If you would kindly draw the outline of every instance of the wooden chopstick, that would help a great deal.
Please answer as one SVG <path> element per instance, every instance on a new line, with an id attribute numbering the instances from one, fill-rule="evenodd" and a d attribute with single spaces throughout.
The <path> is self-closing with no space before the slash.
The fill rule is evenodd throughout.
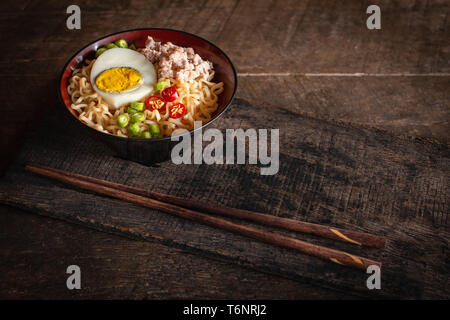
<path id="1" fill-rule="evenodd" d="M 170 195 L 120 184 L 74 173 L 33 164 L 28 167 L 48 169 L 49 170 L 108 187 L 152 198 L 163 202 L 167 202 L 190 209 L 251 221 L 260 224 L 284 229 L 323 237 L 355 244 L 380 248 L 384 248 L 386 243 L 386 238 L 381 236 L 332 227 L 285 218 L 240 209 L 215 206 L 199 202 Z"/>
<path id="2" fill-rule="evenodd" d="M 96 179 L 84 176 L 80 179 L 79 175 L 72 173 L 54 169 L 48 167 L 38 166 L 31 164 L 26 166 L 26 170 L 45 176 L 88 190 L 143 206 L 161 211 L 198 222 L 207 225 L 229 231 L 262 241 L 280 246 L 294 249 L 303 253 L 318 257 L 345 266 L 366 270 L 369 265 L 376 265 L 381 267 L 381 263 L 370 259 L 350 254 L 346 252 L 312 244 L 307 242 L 266 231 L 242 225 L 220 218 L 212 216 L 180 206 L 153 199 L 137 194 L 98 183 Z"/>

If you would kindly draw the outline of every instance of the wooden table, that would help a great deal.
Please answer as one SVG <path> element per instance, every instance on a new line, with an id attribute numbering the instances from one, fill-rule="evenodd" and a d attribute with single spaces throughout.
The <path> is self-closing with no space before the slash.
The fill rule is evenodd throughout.
<path id="1" fill-rule="evenodd" d="M 229 55 L 239 73 L 238 97 L 268 107 L 279 106 L 300 114 L 307 113 L 317 117 L 371 126 L 397 134 L 429 138 L 446 143 L 450 141 L 449 129 L 450 39 L 448 1 L 378 1 L 382 14 L 382 30 L 367 30 L 365 11 L 370 1 L 230 1 L 136 1 L 78 1 L 81 11 L 81 30 L 67 30 L 66 25 L 66 8 L 73 2 L 65 1 L 3 1 L 0 22 L 3 47 L 0 62 L 2 69 L 0 80 L 4 122 L 0 129 L 3 169 L 50 108 L 57 103 L 55 89 L 57 75 L 68 58 L 81 46 L 103 35 L 120 30 L 142 27 L 164 27 L 178 29 L 197 34 L 215 43 Z M 0 298 L 273 298 L 279 299 L 316 298 L 353 298 L 350 294 L 330 290 L 221 262 L 157 244 L 132 240 L 33 215 L 21 210 L 0 205 L 0 273 Z M 98 275 L 83 282 L 83 290 L 67 291 L 65 284 L 65 267 L 75 261 L 84 265 L 83 273 Z"/>

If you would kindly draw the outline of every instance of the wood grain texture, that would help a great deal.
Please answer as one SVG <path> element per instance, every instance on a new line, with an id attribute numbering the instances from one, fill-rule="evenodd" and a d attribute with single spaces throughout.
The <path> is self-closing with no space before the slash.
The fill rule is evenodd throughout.
<path id="1" fill-rule="evenodd" d="M 55 115 L 22 152 L 20 163 L 28 161 L 139 187 L 150 187 L 157 191 L 228 206 L 265 212 L 281 216 L 385 235 L 389 238 L 386 250 L 359 247 L 343 243 L 332 244 L 337 248 L 359 255 L 364 255 L 383 262 L 383 291 L 369 292 L 365 286 L 366 273 L 349 272 L 345 268 L 288 250 L 282 249 L 151 210 L 68 187 L 24 172 L 20 165 L 8 173 L 0 185 L 1 201 L 45 215 L 132 237 L 154 241 L 231 261 L 260 270 L 341 290 L 357 295 L 395 297 L 447 297 L 448 241 L 448 185 L 449 151 L 446 145 L 419 140 L 402 139 L 379 131 L 327 122 L 278 109 L 269 109 L 238 100 L 217 124 L 219 128 L 254 128 L 275 127 L 281 124 L 280 171 L 276 176 L 259 176 L 259 167 L 250 165 L 179 165 L 165 163 L 157 167 L 148 167 L 115 158 L 101 145 L 79 134 L 75 140 L 70 133 L 73 123 L 65 121 Z M 325 244 L 326 240 L 294 235 L 317 244 Z"/>
<path id="2" fill-rule="evenodd" d="M 14 15 L 19 23 L 9 26 L 11 33 L 1 35 L 15 45 L 5 52 L 15 61 L 34 66 L 34 73 L 42 72 L 51 74 L 53 68 L 45 68 L 46 64 L 40 62 L 38 70 L 32 61 L 47 61 L 54 65 L 54 56 L 62 63 L 83 44 L 103 35 L 121 30 L 142 27 L 164 27 L 184 30 L 205 37 L 225 49 L 237 66 L 239 72 L 327 72 L 406 73 L 450 73 L 448 61 L 450 46 L 449 33 L 450 23 L 447 17 L 449 10 L 448 1 L 442 0 L 412 2 L 408 0 L 396 1 L 382 0 L 377 2 L 382 11 L 382 30 L 368 30 L 366 26 L 366 8 L 373 3 L 369 1 L 349 0 L 339 3 L 330 0 L 308 1 L 287 0 L 282 2 L 262 0 L 250 1 L 227 0 L 193 1 L 141 1 L 78 1 L 82 14 L 82 30 L 67 30 L 65 26 L 65 10 L 72 3 L 68 1 L 46 1 L 45 5 L 32 1 L 24 3 L 15 1 L 3 2 L 2 18 L 6 20 Z M 35 39 L 45 40 L 45 47 Z M 15 39 L 18 32 L 21 36 L 21 42 Z M 29 49 L 33 49 L 33 58 L 29 56 Z M 65 54 L 60 51 L 65 47 Z M 31 28 L 37 25 L 41 28 Z"/>
<path id="3" fill-rule="evenodd" d="M 323 82 L 324 89 L 338 87 L 342 93 L 333 96 L 335 104 L 327 102 L 327 92 L 316 92 L 317 80 L 301 83 L 302 92 L 298 92 L 295 76 L 279 82 L 271 73 L 297 74 L 312 73 L 398 73 L 421 74 L 450 72 L 448 57 L 450 51 L 448 7 L 447 1 L 379 1 L 383 16 L 382 30 L 368 30 L 365 26 L 365 10 L 370 2 L 355 0 L 339 4 L 334 1 L 278 1 L 261 0 L 248 2 L 239 0 L 181 1 L 79 1 L 82 12 L 82 30 L 70 30 L 66 28 L 66 8 L 73 3 L 65 0 L 40 2 L 30 1 L 2 1 L 0 17 L 0 39 L 9 45 L 2 49 L 0 86 L 10 88 L 2 94 L 4 116 L 12 120 L 0 128 L 2 149 L 11 150 L 11 155 L 0 159 L 1 168 L 5 167 L 39 119 L 41 114 L 56 104 L 54 92 L 56 76 L 70 56 L 84 45 L 103 35 L 121 30 L 142 27 L 162 27 L 178 29 L 197 34 L 219 45 L 230 57 L 240 73 L 267 73 L 267 79 L 263 80 L 262 87 L 270 85 L 263 95 L 265 100 L 295 110 L 303 107 L 302 95 L 308 95 L 307 110 L 319 116 L 327 114 L 334 118 L 385 128 L 397 133 L 436 138 L 448 142 L 448 95 L 441 100 L 448 86 L 448 77 L 431 81 L 436 87 L 426 84 L 431 80 L 420 78 L 406 88 L 409 95 L 403 94 L 405 79 L 388 80 L 389 87 L 382 86 L 383 80 L 375 82 L 377 93 L 368 92 L 370 99 L 365 95 L 358 101 L 349 101 L 350 96 L 344 92 L 355 88 L 348 82 L 336 84 L 334 80 Z M 240 88 L 241 98 L 259 95 L 262 91 Z M 352 81 L 362 83 L 356 86 L 366 92 L 365 85 L 373 88 L 372 79 L 358 79 Z M 260 80 L 250 79 L 251 87 L 256 87 Z M 25 111 L 21 117 L 15 117 L 18 108 Z M 292 96 L 301 103 L 292 104 Z M 391 95 L 397 104 L 392 106 Z M 23 88 L 27 88 L 27 94 L 23 95 Z"/>
<path id="4" fill-rule="evenodd" d="M 307 73 L 396 73 L 421 74 L 449 72 L 449 1 L 377 1 L 382 10 L 382 31 L 368 31 L 365 27 L 367 1 L 288 1 L 280 2 L 267 0 L 249 1 L 216 0 L 208 1 L 77 1 L 82 10 L 82 30 L 70 31 L 65 28 L 66 10 L 71 1 L 4 1 L 0 2 L 0 39 L 9 45 L 2 47 L 0 86 L 8 89 L 1 91 L 3 117 L 9 120 L 0 127 L 0 148 L 5 151 L 0 158 L 0 170 L 4 171 L 8 162 L 13 159 L 26 137 L 31 137 L 47 111 L 57 107 L 55 88 L 57 74 L 74 51 L 96 38 L 112 32 L 137 27 L 164 27 L 180 29 L 197 34 L 219 45 L 231 58 L 240 73 L 268 73 L 262 77 L 240 77 L 238 96 L 258 105 L 269 108 L 280 107 L 298 114 L 308 113 L 317 117 L 374 126 L 398 134 L 433 138 L 449 143 L 448 77 L 327 77 L 315 78 L 301 76 Z M 14 273 L 13 259 L 1 269 L 16 278 L 18 287 L 29 281 L 28 293 L 38 297 L 40 284 L 53 282 L 57 278 L 39 268 L 39 254 L 28 256 L 26 236 L 16 237 L 14 242 L 22 253 L 16 259 L 29 259 L 28 264 L 41 271 L 38 280 L 28 277 L 21 278 L 19 271 Z M 87 233 L 92 234 L 90 242 L 82 242 L 89 246 L 97 239 L 103 239 L 98 246 L 99 252 L 87 252 L 80 246 L 75 249 L 84 254 L 86 263 L 96 271 L 95 262 L 110 259 L 107 254 L 119 256 L 117 267 L 133 255 L 108 245 L 108 236 L 77 228 L 78 241 L 83 241 Z M 220 274 L 224 283 L 231 282 L 227 288 L 218 282 L 192 289 L 196 297 L 206 297 L 207 293 L 221 297 L 241 289 L 241 297 L 252 296 L 252 286 L 263 292 L 256 277 L 250 282 L 241 282 L 225 271 Z M 67 258 L 71 255 L 61 249 L 73 239 L 64 233 L 72 226 L 50 220 L 36 219 L 32 229 L 44 246 L 52 246 L 53 240 L 62 243 L 58 255 Z M 144 292 L 130 272 L 123 277 L 111 267 L 107 275 L 121 279 L 122 293 L 135 286 L 140 293 L 130 297 L 146 297 Z M 114 280 L 98 281 L 84 297 L 112 296 Z M 413 203 L 419 207 L 426 204 L 432 209 L 435 204 L 426 197 L 441 187 L 442 181 L 434 187 L 420 186 L 415 192 L 421 193 Z M 287 281 L 298 294 L 306 292 L 314 297 L 332 295 L 332 291 Z M 2 215 L 8 216 L 1 225 L 7 230 L 25 222 L 13 214 L 20 211 L 2 206 Z M 171 288 L 153 291 L 148 297 L 170 297 L 169 291 L 180 292 L 183 284 L 189 289 L 189 284 L 180 280 L 169 281 Z M 177 272 L 164 267 L 164 260 L 156 257 L 164 249 L 155 250 L 154 267 L 168 274 L 166 279 L 180 279 Z M 425 263 L 419 269 L 426 282 L 449 283 L 447 279 L 424 272 L 429 266 Z M 192 256 L 181 261 L 195 270 L 210 260 Z M 159 275 L 153 277 L 143 266 L 137 277 L 162 285 Z M 183 258 L 183 251 L 172 251 L 166 256 L 176 270 L 176 261 Z M 47 225 L 64 230 L 52 236 L 39 235 Z M 273 282 L 274 291 L 261 297 L 287 297 Z M 210 263 L 211 270 L 226 270 L 227 264 Z M 66 294 L 49 285 L 46 295 Z M 243 279 L 250 273 L 236 266 L 235 270 Z M 446 251 L 439 246 L 429 254 L 439 256 Z M 381 198 L 384 207 L 389 206 L 389 197 L 384 194 Z M 145 243 L 146 247 L 167 248 L 155 243 Z M 7 251 L 12 244 L 8 242 L 0 250 Z M 448 245 L 448 237 L 440 240 L 443 246 Z M 313 192 L 307 187 L 297 192 Z M 278 77 L 272 73 L 282 73 L 288 76 Z M 372 189 L 368 189 L 367 196 L 372 196 Z M 414 246 L 405 240 L 404 246 Z M 448 210 L 448 201 L 445 205 L 442 210 Z"/>
<path id="5" fill-rule="evenodd" d="M 245 210 L 220 206 L 213 206 L 206 202 L 198 202 L 193 200 L 166 194 L 159 193 L 152 190 L 138 188 L 105 180 L 48 167 L 34 164 L 26 164 L 25 169 L 31 172 L 82 188 L 96 192 L 100 194 L 110 195 L 119 191 L 124 191 L 128 195 L 117 194 L 116 198 L 135 203 L 130 197 L 137 195 L 144 197 L 148 199 L 153 199 L 166 204 L 171 204 L 204 213 L 250 221 L 257 224 L 272 227 L 319 236 L 326 238 L 379 248 L 384 248 L 386 244 L 386 238 L 380 236 L 349 230 L 334 228 L 318 224 L 314 224 L 292 219 L 284 218 L 272 215 Z M 152 201 L 148 201 L 141 199 L 136 203 L 158 210 L 164 208 L 161 203 L 157 204 Z M 101 190 L 101 186 L 109 188 L 109 190 Z M 168 213 L 172 213 L 171 209 Z M 89 184 L 82 183 L 83 181 Z"/>
<path id="6" fill-rule="evenodd" d="M 389 131 L 399 135 L 434 138 L 446 143 L 450 143 L 450 110 L 449 106 L 450 96 L 450 77 L 337 77 L 274 76 L 270 77 L 239 77 L 238 96 L 248 100 L 269 107 L 278 106 L 300 114 L 304 113 L 325 119 L 332 119 L 371 126 Z"/>
<path id="7" fill-rule="evenodd" d="M 37 216 L 15 208 L 0 205 L 0 242 L 9 244 L 1 248 L 0 270 L 2 274 L 0 285 L 0 298 L 5 299 L 196 299 L 271 299 L 275 297 L 279 299 L 355 299 L 355 296 L 291 280 L 205 257 L 156 243 L 129 239 L 52 219 Z M 82 290 L 67 290 L 65 283 L 67 265 L 78 263 L 82 271 Z"/>

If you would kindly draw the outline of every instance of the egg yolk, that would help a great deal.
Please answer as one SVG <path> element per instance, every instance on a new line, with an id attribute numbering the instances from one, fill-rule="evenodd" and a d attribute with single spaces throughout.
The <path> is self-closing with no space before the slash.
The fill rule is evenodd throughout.
<path id="1" fill-rule="evenodd" d="M 97 88 L 105 92 L 110 93 L 119 93 L 131 90 L 143 84 L 143 78 L 141 74 L 136 70 L 132 68 L 126 67 L 116 67 L 104 71 L 98 75 L 95 81 Z"/>

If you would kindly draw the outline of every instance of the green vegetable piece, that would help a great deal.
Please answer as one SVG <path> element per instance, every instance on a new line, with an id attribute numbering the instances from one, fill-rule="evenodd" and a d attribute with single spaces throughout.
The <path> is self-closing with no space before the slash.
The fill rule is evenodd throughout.
<path id="1" fill-rule="evenodd" d="M 127 112 L 131 115 L 132 115 L 138 112 L 139 111 L 131 107 L 128 107 Z"/>
<path id="2" fill-rule="evenodd" d="M 127 48 L 134 50 L 136 50 L 136 48 L 134 44 L 132 44 Z"/>
<path id="3" fill-rule="evenodd" d="M 159 82 L 154 85 L 154 89 L 157 91 L 161 91 L 168 87 L 170 86 L 168 85 L 170 85 L 168 81 L 161 81 Z"/>
<path id="4" fill-rule="evenodd" d="M 144 109 L 144 103 L 142 102 L 131 102 L 129 108 L 131 108 L 137 111 L 143 111 Z"/>
<path id="5" fill-rule="evenodd" d="M 116 44 L 112 43 L 109 44 L 105 47 L 108 49 L 114 48 L 118 48 L 118 46 Z"/>
<path id="6" fill-rule="evenodd" d="M 119 40 L 114 43 L 117 47 L 122 48 L 128 48 L 128 44 L 127 43 L 124 39 L 121 39 Z"/>
<path id="7" fill-rule="evenodd" d="M 135 123 L 128 126 L 128 129 L 132 136 L 139 136 L 140 127 L 139 127 L 138 123 Z"/>
<path id="8" fill-rule="evenodd" d="M 144 113 L 138 112 L 137 112 L 132 115 L 132 123 L 137 123 L 145 120 L 145 116 Z"/>
<path id="9" fill-rule="evenodd" d="M 117 121 L 118 125 L 122 128 L 126 127 L 128 125 L 130 118 L 128 114 L 122 114 L 118 116 Z"/>
<path id="10" fill-rule="evenodd" d="M 143 132 L 141 134 L 141 138 L 143 138 L 148 139 L 152 137 L 151 133 L 148 131 Z"/>
<path id="11" fill-rule="evenodd" d="M 158 125 L 156 124 L 151 124 L 149 128 L 150 132 L 151 133 L 153 137 L 159 137 L 160 135 L 160 129 Z"/>
<path id="12" fill-rule="evenodd" d="M 96 58 L 101 55 L 101 54 L 107 50 L 107 49 L 102 47 L 102 48 L 97 49 L 96 54 L 95 53 Z"/>

